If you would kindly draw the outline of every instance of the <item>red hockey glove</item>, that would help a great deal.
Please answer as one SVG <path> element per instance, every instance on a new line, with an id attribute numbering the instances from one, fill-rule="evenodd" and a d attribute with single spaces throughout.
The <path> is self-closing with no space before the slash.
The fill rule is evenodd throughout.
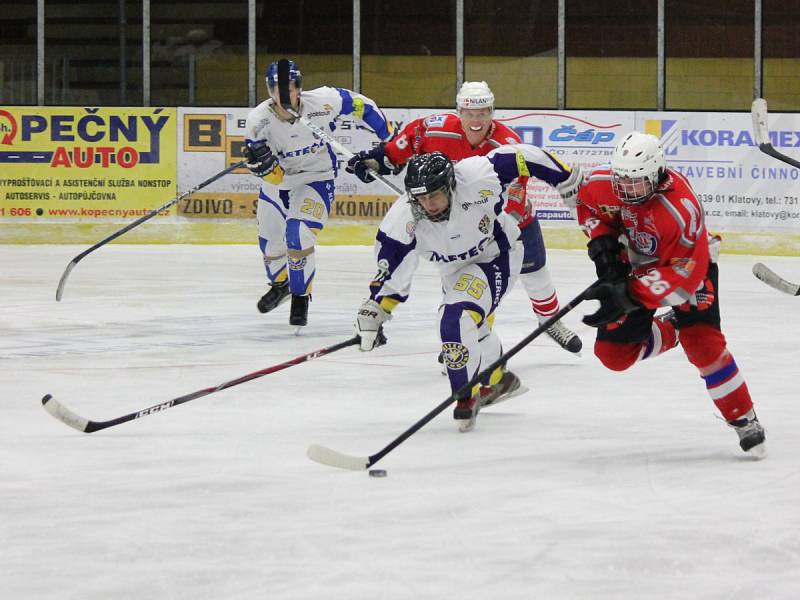
<path id="1" fill-rule="evenodd" d="M 517 221 L 521 225 L 525 224 L 532 219 L 532 206 L 527 197 L 526 190 L 526 186 L 518 181 L 514 181 L 506 189 L 506 199 L 505 211 Z"/>

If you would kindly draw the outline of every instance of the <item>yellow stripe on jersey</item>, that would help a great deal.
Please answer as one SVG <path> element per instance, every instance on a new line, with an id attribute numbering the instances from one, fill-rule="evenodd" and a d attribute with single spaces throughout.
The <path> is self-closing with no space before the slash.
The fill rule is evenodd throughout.
<path id="1" fill-rule="evenodd" d="M 355 97 L 352 99 L 353 105 L 353 114 L 359 118 L 363 119 L 365 108 L 364 101 L 360 98 Z"/>
<path id="2" fill-rule="evenodd" d="M 516 158 L 516 162 L 519 176 L 530 176 L 530 172 L 529 172 L 524 156 L 520 151 L 515 153 Z"/>
<path id="3" fill-rule="evenodd" d="M 571 173 L 572 170 L 570 166 L 562 161 L 554 155 L 549 152 L 545 151 L 546 154 L 555 162 L 564 169 L 566 173 Z"/>

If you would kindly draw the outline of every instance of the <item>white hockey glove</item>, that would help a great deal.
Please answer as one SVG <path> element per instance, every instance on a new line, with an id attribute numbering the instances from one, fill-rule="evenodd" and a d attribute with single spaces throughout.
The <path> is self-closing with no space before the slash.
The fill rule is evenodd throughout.
<path id="1" fill-rule="evenodd" d="M 583 172 L 579 166 L 575 166 L 566 180 L 556 185 L 556 189 L 564 202 L 570 209 L 575 209 L 577 204 L 577 195 L 584 181 Z"/>
<path id="2" fill-rule="evenodd" d="M 391 314 L 385 311 L 378 303 L 371 299 L 367 299 L 361 306 L 358 311 L 355 326 L 355 330 L 360 339 L 360 350 L 365 352 L 372 350 L 386 341 L 382 333 L 382 324 L 392 318 Z"/>

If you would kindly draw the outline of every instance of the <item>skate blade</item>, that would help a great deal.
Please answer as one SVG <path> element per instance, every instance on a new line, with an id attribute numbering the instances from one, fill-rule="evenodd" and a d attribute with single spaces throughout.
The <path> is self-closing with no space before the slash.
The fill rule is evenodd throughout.
<path id="1" fill-rule="evenodd" d="M 767 451 L 765 442 L 764 442 L 755 446 L 746 452 L 745 454 L 755 460 L 761 460 L 767 457 Z"/>
<path id="2" fill-rule="evenodd" d="M 521 384 L 518 388 L 511 392 L 500 396 L 492 401 L 480 404 L 482 408 L 489 406 L 493 406 L 512 398 L 523 394 L 529 391 L 528 387 Z"/>
<path id="3" fill-rule="evenodd" d="M 474 427 L 476 422 L 477 414 L 468 420 L 462 421 L 459 425 L 459 432 L 464 433 L 468 432 L 474 429 Z"/>

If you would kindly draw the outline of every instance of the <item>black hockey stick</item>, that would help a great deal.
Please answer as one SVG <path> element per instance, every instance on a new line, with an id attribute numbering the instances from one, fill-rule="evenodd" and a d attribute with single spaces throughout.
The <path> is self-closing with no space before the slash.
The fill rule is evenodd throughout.
<path id="1" fill-rule="evenodd" d="M 340 143 L 321 128 L 291 108 L 286 108 L 287 112 L 297 119 L 317 137 L 332 146 L 336 151 L 349 159 L 355 155 L 349 149 Z M 392 191 L 399 196 L 403 195 L 404 191 L 400 189 L 387 179 L 372 169 L 370 169 L 372 175 Z"/>
<path id="2" fill-rule="evenodd" d="M 150 407 L 145 409 L 106 421 L 94 421 L 83 418 L 72 411 L 59 402 L 49 394 L 45 395 L 42 399 L 43 406 L 53 417 L 81 432 L 90 433 L 146 416 L 237 385 L 337 351 L 346 347 L 359 344 L 360 338 L 356 336 L 343 342 L 300 356 L 279 364 L 260 370 L 248 374 L 213 387 L 209 387 Z"/>
<path id="3" fill-rule="evenodd" d="M 60 279 L 56 292 L 56 300 L 60 301 L 63 295 L 64 288 L 68 277 L 75 266 L 85 257 L 97 249 L 119 237 L 134 228 L 174 205 L 184 198 L 205 187 L 238 168 L 243 167 L 246 163 L 245 159 L 235 164 L 230 166 L 211 177 L 187 191 L 179 195 L 163 205 L 153 210 L 93 245 L 73 258 L 67 266 Z"/>
<path id="4" fill-rule="evenodd" d="M 777 274 L 764 264 L 759 262 L 753 265 L 752 271 L 755 277 L 773 288 L 793 296 L 800 296 L 800 284 L 794 284 L 784 279 Z"/>
<path id="5" fill-rule="evenodd" d="M 753 129 L 759 149 L 766 154 L 787 164 L 800 169 L 800 162 L 789 157 L 776 150 L 773 146 L 769 138 L 768 117 L 768 110 L 766 100 L 759 98 L 753 101 L 751 109 L 751 113 L 753 121 Z"/>
<path id="6" fill-rule="evenodd" d="M 599 282 L 594 282 L 554 315 L 542 324 L 507 352 L 503 354 L 494 362 L 484 369 L 476 373 L 470 381 L 460 388 L 382 449 L 374 454 L 367 456 L 357 456 L 345 454 L 318 444 L 311 444 L 307 451 L 307 455 L 310 459 L 323 464 L 349 470 L 363 470 L 367 469 L 375 464 L 411 436 L 432 420 L 454 402 L 470 393 L 473 386 L 479 382 L 482 378 L 492 373 L 497 367 L 501 366 L 573 309 L 584 300 L 588 291 Z"/>

